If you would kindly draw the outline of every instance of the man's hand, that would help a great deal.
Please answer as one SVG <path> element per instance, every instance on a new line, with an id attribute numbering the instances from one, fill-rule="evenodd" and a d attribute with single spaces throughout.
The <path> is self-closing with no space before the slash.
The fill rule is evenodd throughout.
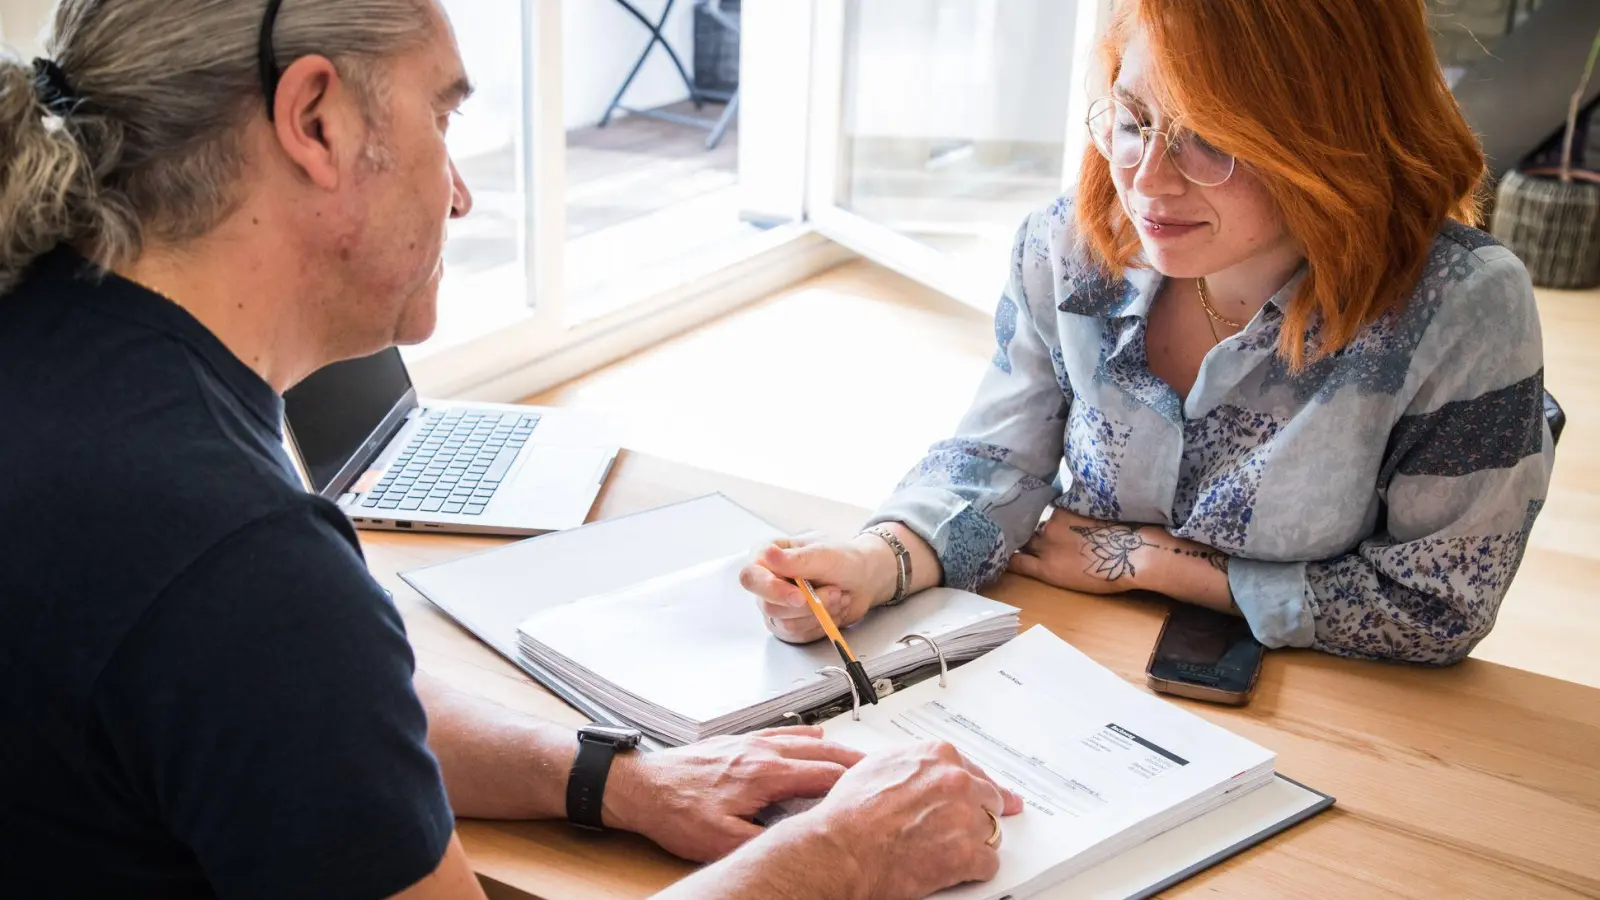
<path id="1" fill-rule="evenodd" d="M 843 777 L 824 801 L 796 819 L 812 818 L 825 832 L 842 839 L 842 858 L 852 859 L 860 869 L 861 896 L 879 900 L 919 898 L 959 883 L 992 879 L 998 868 L 998 844 L 987 843 L 995 831 L 995 817 L 1014 815 L 1023 810 L 1020 797 L 1000 787 L 949 744 L 930 742 L 868 757 Z"/>
<path id="2" fill-rule="evenodd" d="M 742 736 L 720 737 L 696 744 L 654 753 L 638 753 L 618 757 L 608 781 L 602 816 L 607 825 L 643 834 L 676 856 L 699 862 L 720 859 L 763 831 L 749 819 L 768 805 L 790 799 L 823 797 L 862 755 L 848 747 L 820 740 L 821 730 L 813 727 L 788 727 Z"/>
<path id="3" fill-rule="evenodd" d="M 1022 811 L 1021 798 L 1000 788 L 948 744 L 927 743 L 871 755 L 849 770 L 815 808 L 788 818 L 726 860 L 706 868 L 659 895 L 661 900 L 743 900 L 754 897 L 787 900 L 912 900 L 964 882 L 991 879 L 999 868 L 997 846 L 987 843 L 995 831 L 995 817 Z"/>

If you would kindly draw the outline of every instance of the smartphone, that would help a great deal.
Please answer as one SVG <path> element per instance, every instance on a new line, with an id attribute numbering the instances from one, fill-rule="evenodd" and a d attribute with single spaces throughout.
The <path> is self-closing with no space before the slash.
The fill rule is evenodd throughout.
<path id="1" fill-rule="evenodd" d="M 1248 702 L 1257 682 L 1265 648 L 1255 640 L 1247 622 L 1242 618 L 1187 604 L 1175 604 L 1166 618 L 1147 667 L 1147 683 L 1152 690 L 1183 697 L 1231 705 L 1243 705 Z"/>

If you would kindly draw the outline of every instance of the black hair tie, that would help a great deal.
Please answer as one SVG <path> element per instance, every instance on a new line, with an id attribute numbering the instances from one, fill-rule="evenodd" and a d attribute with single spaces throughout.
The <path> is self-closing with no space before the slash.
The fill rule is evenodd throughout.
<path id="1" fill-rule="evenodd" d="M 64 117 L 75 111 L 83 100 L 72 86 L 62 68 L 52 60 L 37 57 L 33 62 L 34 79 L 33 83 L 39 102 L 53 114 Z"/>

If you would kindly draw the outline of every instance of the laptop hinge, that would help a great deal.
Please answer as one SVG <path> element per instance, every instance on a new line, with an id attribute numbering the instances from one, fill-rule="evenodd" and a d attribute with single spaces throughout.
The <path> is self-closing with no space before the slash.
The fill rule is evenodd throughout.
<path id="1" fill-rule="evenodd" d="M 421 411 L 415 389 L 412 388 L 398 401 L 369 437 L 351 457 L 321 493 L 323 497 L 336 502 L 362 474 L 366 472 L 413 416 Z"/>

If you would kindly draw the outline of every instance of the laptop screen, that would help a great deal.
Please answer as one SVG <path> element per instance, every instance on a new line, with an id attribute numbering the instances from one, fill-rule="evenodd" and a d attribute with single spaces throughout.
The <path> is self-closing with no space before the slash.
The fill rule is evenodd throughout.
<path id="1" fill-rule="evenodd" d="M 322 492 L 374 433 L 397 404 L 407 396 L 412 386 L 398 349 L 391 348 L 369 357 L 339 362 L 320 370 L 285 394 L 285 417 L 305 466 L 313 491 Z"/>

